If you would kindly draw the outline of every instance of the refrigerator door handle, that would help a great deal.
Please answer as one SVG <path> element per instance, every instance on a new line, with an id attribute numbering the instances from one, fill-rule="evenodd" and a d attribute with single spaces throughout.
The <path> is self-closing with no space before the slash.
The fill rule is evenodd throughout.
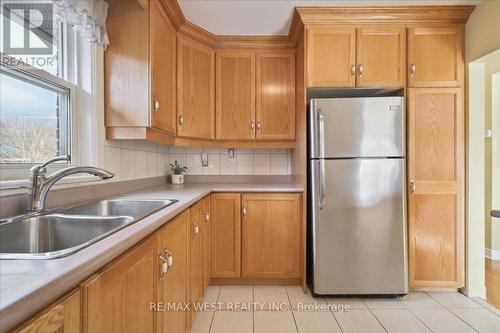
<path id="1" fill-rule="evenodd" d="M 318 119 L 318 150 L 319 156 L 320 158 L 324 158 L 324 117 L 321 109 L 318 109 L 317 113 Z"/>
<path id="2" fill-rule="evenodd" d="M 318 179 L 319 185 L 318 192 L 318 206 L 321 211 L 324 207 L 325 203 L 325 163 L 324 159 L 321 159 L 317 162 L 319 162 Z"/>

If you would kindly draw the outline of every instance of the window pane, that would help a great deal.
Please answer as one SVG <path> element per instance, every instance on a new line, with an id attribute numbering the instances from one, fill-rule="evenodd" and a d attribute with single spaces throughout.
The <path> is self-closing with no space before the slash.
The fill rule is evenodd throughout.
<path id="1" fill-rule="evenodd" d="M 68 148 L 68 91 L 50 84 L 23 74 L 18 76 L 2 70 L 0 74 L 0 163 L 31 163 L 42 162 L 53 157 L 69 153 Z"/>
<path id="2" fill-rule="evenodd" d="M 44 70 L 55 76 L 63 78 L 62 54 L 62 25 L 56 18 L 54 11 L 54 6 L 50 0 L 25 1 L 13 0 L 2 0 L 0 5 L 2 10 L 1 21 L 2 31 L 1 36 L 0 51 L 16 60 L 8 61 L 10 66 L 21 68 L 26 65 L 36 68 Z"/>

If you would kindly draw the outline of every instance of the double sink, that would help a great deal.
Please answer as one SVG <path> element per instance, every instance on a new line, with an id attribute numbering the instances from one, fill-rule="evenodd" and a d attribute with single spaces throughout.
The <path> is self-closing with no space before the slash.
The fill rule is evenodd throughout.
<path id="1" fill-rule="evenodd" d="M 42 214 L 24 215 L 0 222 L 0 259 L 54 259 L 72 254 L 143 218 L 175 203 L 178 200 L 162 199 L 149 200 L 145 199 L 112 199 L 94 202 L 68 208 L 64 208 Z"/>

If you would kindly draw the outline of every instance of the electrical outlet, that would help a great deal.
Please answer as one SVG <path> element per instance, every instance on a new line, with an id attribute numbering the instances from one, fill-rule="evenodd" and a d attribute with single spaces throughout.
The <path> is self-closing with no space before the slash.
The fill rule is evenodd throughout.
<path id="1" fill-rule="evenodd" d="M 492 136 L 492 129 L 485 129 L 484 133 L 484 137 L 487 138 L 491 138 Z"/>
<path id="2" fill-rule="evenodd" d="M 235 149 L 233 148 L 229 148 L 228 151 L 228 158 L 233 159 L 235 156 Z"/>
<path id="3" fill-rule="evenodd" d="M 209 166 L 208 155 L 206 152 L 202 152 L 201 155 L 202 167 L 207 167 Z"/>

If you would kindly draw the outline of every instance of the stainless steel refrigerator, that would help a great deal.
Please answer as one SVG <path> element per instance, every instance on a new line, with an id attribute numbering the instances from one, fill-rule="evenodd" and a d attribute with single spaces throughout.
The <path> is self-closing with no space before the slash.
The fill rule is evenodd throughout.
<path id="1" fill-rule="evenodd" d="M 311 275 L 312 289 L 314 295 L 399 295 L 407 293 L 406 198 L 405 193 L 405 123 L 403 97 L 357 97 L 349 98 L 311 99 L 309 114 L 309 178 L 310 198 L 309 206 Z"/>

